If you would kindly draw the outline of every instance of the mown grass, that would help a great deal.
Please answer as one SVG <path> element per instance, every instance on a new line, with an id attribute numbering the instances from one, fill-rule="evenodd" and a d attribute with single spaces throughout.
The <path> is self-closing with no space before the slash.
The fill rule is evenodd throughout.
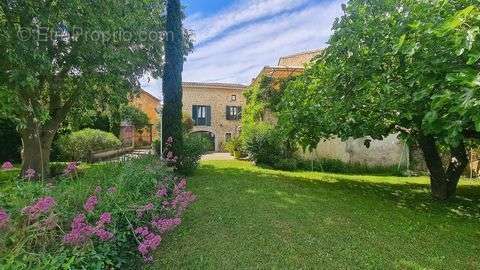
<path id="1" fill-rule="evenodd" d="M 187 213 L 180 230 L 164 239 L 163 246 L 158 255 L 159 260 L 151 269 L 382 269 L 480 269 L 480 186 L 477 182 L 463 180 L 458 192 L 459 198 L 449 203 L 436 202 L 430 196 L 428 189 L 428 179 L 424 177 L 406 178 L 379 176 L 367 176 L 341 175 L 307 172 L 282 172 L 254 167 L 249 162 L 235 161 L 205 161 L 189 183 L 189 188 L 198 196 L 198 200 Z"/>

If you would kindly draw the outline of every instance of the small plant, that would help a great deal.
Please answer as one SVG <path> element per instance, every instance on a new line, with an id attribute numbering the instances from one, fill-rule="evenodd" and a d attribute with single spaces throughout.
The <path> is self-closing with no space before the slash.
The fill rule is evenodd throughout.
<path id="1" fill-rule="evenodd" d="M 8 161 L 7 161 L 3 163 L 1 167 L 1 169 L 6 171 L 9 170 L 13 169 L 14 167 L 12 163 Z"/>

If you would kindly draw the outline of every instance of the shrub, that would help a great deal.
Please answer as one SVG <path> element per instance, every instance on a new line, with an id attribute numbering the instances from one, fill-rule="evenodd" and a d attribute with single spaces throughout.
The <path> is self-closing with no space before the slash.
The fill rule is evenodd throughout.
<path id="1" fill-rule="evenodd" d="M 16 129 L 16 126 L 14 122 L 9 120 L 0 119 L 0 140 L 1 144 L 0 151 L 0 163 L 7 161 L 17 162 L 21 161 L 20 155 L 22 144 L 21 138 L 19 134 Z"/>
<path id="2" fill-rule="evenodd" d="M 58 143 L 62 153 L 65 159 L 78 161 L 79 160 L 88 161 L 89 156 L 91 152 L 118 148 L 122 145 L 119 139 L 114 135 L 110 133 L 98 130 L 90 129 L 85 129 L 80 131 L 74 132 L 68 135 L 61 137 Z"/>
<path id="3" fill-rule="evenodd" d="M 152 144 L 153 146 L 153 148 L 155 155 L 160 156 L 162 155 L 161 150 L 161 141 L 157 139 L 155 140 L 154 140 Z"/>
<path id="4" fill-rule="evenodd" d="M 248 156 L 247 155 L 244 150 L 243 147 L 243 143 L 241 137 L 235 137 L 230 140 L 226 142 L 225 146 L 225 150 L 229 152 L 230 154 L 236 158 L 240 158 Z"/>
<path id="5" fill-rule="evenodd" d="M 275 130 L 272 125 L 266 124 L 258 124 L 251 128 L 250 128 L 242 133 L 243 142 L 243 146 L 245 150 L 248 154 L 251 159 L 257 163 L 264 164 L 272 166 L 279 162 L 280 159 L 285 156 L 283 144 L 279 134 Z"/>
<path id="6" fill-rule="evenodd" d="M 211 143 L 209 139 L 203 136 L 199 136 L 194 134 L 184 135 L 183 148 L 183 153 L 181 157 L 176 164 L 176 168 L 179 173 L 186 175 L 191 175 L 198 167 L 201 156 L 207 152 Z"/>
<path id="7" fill-rule="evenodd" d="M 174 176 L 157 158 L 148 157 L 122 163 L 104 164 L 90 167 L 78 181 L 59 181 L 54 187 L 40 182 L 17 182 L 13 180 L 7 196 L 0 198 L 0 205 L 6 209 L 0 209 L 0 222 L 2 226 L 0 230 L 0 264 L 2 269 L 141 269 L 144 261 L 153 259 L 152 254 L 161 243 L 161 238 L 180 224 L 182 214 L 195 199 L 194 195 L 186 190 L 187 181 Z"/>

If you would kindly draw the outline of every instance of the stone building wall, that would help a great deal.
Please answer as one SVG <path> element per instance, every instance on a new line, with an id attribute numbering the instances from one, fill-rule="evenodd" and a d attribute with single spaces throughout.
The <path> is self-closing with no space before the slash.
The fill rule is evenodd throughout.
<path id="1" fill-rule="evenodd" d="M 245 100 L 243 93 L 246 86 L 234 84 L 208 83 L 183 83 L 183 111 L 191 116 L 192 114 L 192 107 L 195 105 L 211 107 L 211 126 L 194 126 L 192 133 L 193 132 L 208 132 L 214 135 L 215 143 L 215 151 L 224 151 L 224 145 L 226 141 L 227 132 L 233 137 L 238 136 L 241 128 L 241 120 L 226 120 L 226 106 L 241 106 L 243 110 L 245 106 Z M 235 99 L 231 98 L 235 95 Z"/>
<path id="2" fill-rule="evenodd" d="M 336 159 L 348 163 L 355 163 L 369 165 L 389 166 L 400 165 L 405 168 L 409 162 L 409 150 L 407 145 L 402 141 L 397 138 L 397 135 L 391 135 L 381 140 L 372 140 L 369 147 L 367 148 L 364 143 L 367 138 L 359 139 L 351 139 L 346 141 L 342 141 L 337 138 L 320 142 L 315 150 L 311 152 L 299 152 L 299 155 L 303 158 L 308 160 L 323 159 Z"/>
<path id="3" fill-rule="evenodd" d="M 146 128 L 140 132 L 136 132 L 135 137 L 135 145 L 145 143 L 149 144 L 150 136 L 150 127 L 151 129 L 151 139 L 152 141 L 159 138 L 159 131 L 157 130 L 157 126 L 159 122 L 160 117 L 157 111 L 160 105 L 160 100 L 152 95 L 145 91 L 141 91 L 139 94 L 130 101 L 130 105 L 131 105 L 141 110 L 148 115 L 149 121 L 150 126 Z"/>

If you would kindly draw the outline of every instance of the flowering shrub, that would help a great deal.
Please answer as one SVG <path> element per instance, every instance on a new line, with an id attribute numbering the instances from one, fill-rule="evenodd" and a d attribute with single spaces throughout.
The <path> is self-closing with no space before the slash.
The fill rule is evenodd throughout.
<path id="1" fill-rule="evenodd" d="M 77 175 L 78 170 L 78 166 L 77 162 L 69 162 L 66 167 L 64 171 L 64 174 L 68 176 L 70 176 Z"/>
<path id="2" fill-rule="evenodd" d="M 181 224 L 181 215 L 196 198 L 191 192 L 187 191 L 187 179 L 175 177 L 162 162 L 152 156 L 119 164 L 107 164 L 91 167 L 82 174 L 77 181 L 61 181 L 52 185 L 39 182 L 21 182 L 14 190 L 16 198 L 6 208 L 11 216 L 4 210 L 0 210 L 0 229 L 6 228 L 7 224 L 17 230 L 3 230 L 0 234 L 0 238 L 10 239 L 5 249 L 0 248 L 0 264 L 7 269 L 79 269 L 87 267 L 89 269 L 139 269 L 143 263 L 153 261 L 156 250 L 161 246 L 164 235 L 171 232 Z M 28 194 L 39 199 L 34 200 L 29 198 L 19 199 Z M 31 202 L 27 207 L 21 206 Z"/>
<path id="3" fill-rule="evenodd" d="M 4 162 L 1 167 L 2 170 L 10 170 L 14 168 L 13 164 L 11 162 L 7 161 L 8 162 Z"/>

